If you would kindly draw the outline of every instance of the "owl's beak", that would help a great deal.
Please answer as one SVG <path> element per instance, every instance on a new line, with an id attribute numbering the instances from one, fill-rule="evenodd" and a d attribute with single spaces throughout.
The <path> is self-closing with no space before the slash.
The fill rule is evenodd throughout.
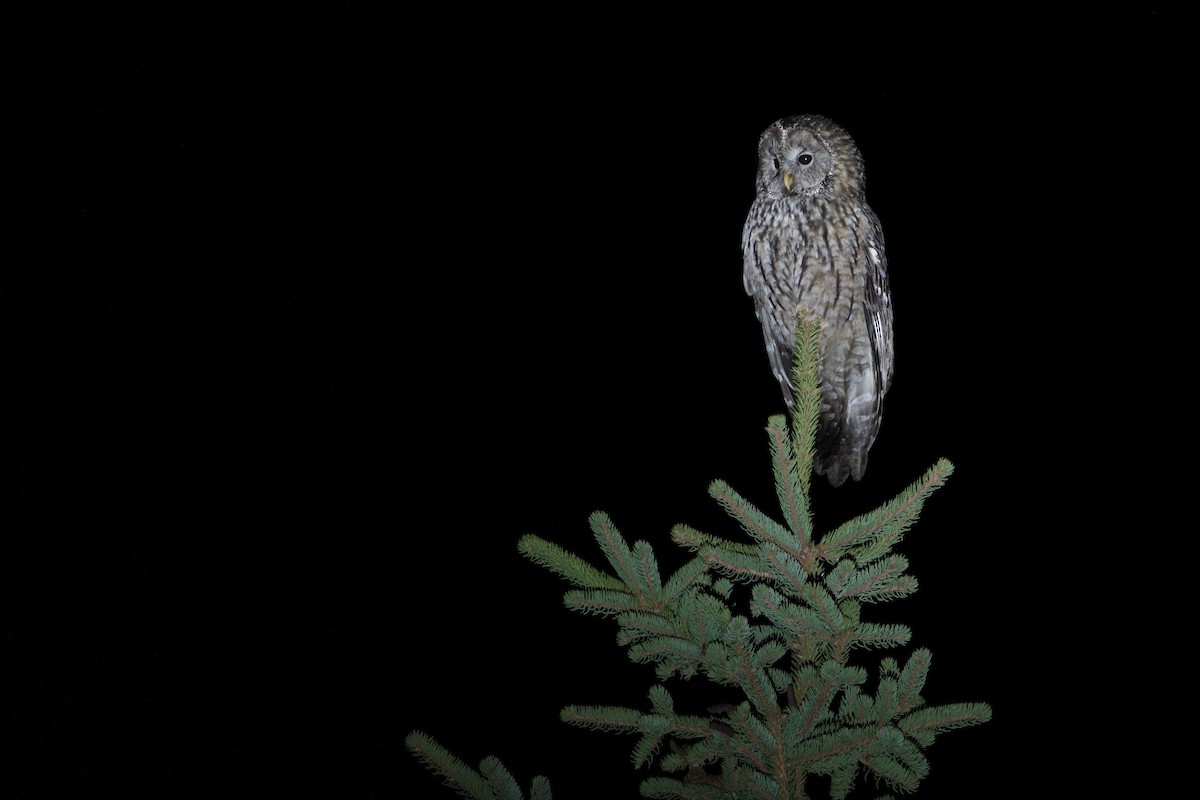
<path id="1" fill-rule="evenodd" d="M 789 171 L 784 170 L 782 176 L 784 185 L 786 190 L 790 192 L 792 188 L 794 182 L 794 178 L 793 174 Z"/>

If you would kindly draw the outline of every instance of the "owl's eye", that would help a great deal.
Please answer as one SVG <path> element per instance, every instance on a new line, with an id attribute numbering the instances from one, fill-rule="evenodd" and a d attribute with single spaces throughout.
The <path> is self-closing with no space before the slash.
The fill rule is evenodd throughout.
<path id="1" fill-rule="evenodd" d="M 778 158 L 776 157 L 774 158 L 773 159 L 773 167 L 776 172 L 778 172 L 780 167 Z"/>
<path id="2" fill-rule="evenodd" d="M 813 156 L 810 154 L 802 154 L 796 159 L 800 165 L 806 165 L 810 164 L 813 160 Z"/>

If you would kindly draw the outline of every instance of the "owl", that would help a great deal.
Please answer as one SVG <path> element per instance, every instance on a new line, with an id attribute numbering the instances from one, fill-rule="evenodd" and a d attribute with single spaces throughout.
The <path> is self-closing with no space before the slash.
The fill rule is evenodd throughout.
<path id="1" fill-rule="evenodd" d="M 836 488 L 848 478 L 861 479 L 880 427 L 882 401 L 891 383 L 894 359 L 892 303 L 881 224 L 865 200 L 863 158 L 847 131 L 820 115 L 784 117 L 768 127 L 759 138 L 756 193 L 743 228 L 743 283 L 762 328 L 770 367 L 780 384 L 789 410 L 794 410 L 794 387 L 791 376 L 797 312 L 800 307 L 823 323 L 819 344 L 822 393 L 813 468 Z"/>

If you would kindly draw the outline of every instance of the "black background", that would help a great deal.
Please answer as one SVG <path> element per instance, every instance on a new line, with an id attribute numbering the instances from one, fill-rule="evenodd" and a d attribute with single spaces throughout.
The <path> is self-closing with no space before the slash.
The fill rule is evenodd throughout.
<path id="1" fill-rule="evenodd" d="M 752 195 L 757 135 L 780 115 L 822 112 L 850 130 L 867 159 L 867 194 L 887 234 L 896 317 L 896 377 L 865 481 L 835 490 L 815 484 L 817 524 L 827 529 L 894 496 L 942 456 L 957 467 L 901 546 L 922 589 L 875 614 L 913 627 L 913 644 L 933 651 L 928 702 L 988 701 L 994 721 L 938 739 L 920 797 L 1146 796 L 1188 784 L 1180 758 L 1192 724 L 1182 609 L 1193 521 L 1175 498 L 1195 478 L 1190 227 L 1191 68 L 1196 42 L 1176 16 L 1144 5 L 1114 14 L 985 9 L 963 15 L 786 7 L 624 16 L 606 8 L 558 14 L 464 10 L 377 13 L 335 3 L 318 13 L 185 10 L 7 13 L 4 319 L 3 527 L 0 540 L 0 787 L 6 797 L 65 797 L 68 785 L 122 797 L 453 797 L 403 747 L 406 733 L 423 729 L 471 764 L 496 754 L 523 784 L 544 773 L 560 798 L 637 797 L 630 740 L 568 727 L 556 715 L 565 703 L 644 705 L 653 669 L 628 662 L 610 621 L 573 615 L 560 605 L 565 583 L 517 554 L 518 537 L 533 532 L 601 565 L 586 518 L 606 510 L 627 538 L 651 541 L 666 572 L 683 563 L 668 537 L 676 522 L 737 537 L 705 488 L 720 477 L 766 509 L 773 500 L 764 422 L 783 408 L 741 280 L 740 232 Z"/>

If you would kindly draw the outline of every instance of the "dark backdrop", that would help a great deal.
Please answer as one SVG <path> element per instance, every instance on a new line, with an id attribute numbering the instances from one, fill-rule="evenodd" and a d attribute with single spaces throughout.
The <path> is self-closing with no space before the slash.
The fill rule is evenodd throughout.
<path id="1" fill-rule="evenodd" d="M 628 538 L 652 542 L 666 570 L 683 562 L 668 540 L 674 523 L 738 535 L 705 491 L 719 477 L 768 508 L 772 497 L 764 422 L 783 408 L 741 280 L 740 229 L 752 197 L 757 135 L 778 116 L 815 111 L 845 125 L 865 152 L 868 196 L 887 234 L 896 315 L 897 373 L 865 481 L 835 490 L 815 485 L 817 523 L 827 529 L 892 497 L 942 456 L 958 468 L 902 545 L 921 591 L 885 611 L 934 653 L 926 700 L 990 702 L 994 721 L 938 739 L 921 797 L 1145 796 L 1186 785 L 1178 759 L 1192 719 L 1182 658 L 1183 544 L 1194 526 L 1174 498 L 1195 477 L 1188 228 L 1193 129 L 1184 125 L 1185 75 L 1196 42 L 1174 15 L 1149 7 L 1076 15 L 1014 10 L 950 15 L 795 7 L 626 17 L 605 9 L 568 16 L 522 12 L 374 13 L 339 4 L 318 12 L 8 12 L 6 241 L 2 287 L 6 401 L 0 575 L 0 788 L 6 797 L 64 797 L 70 784 L 121 797 L 452 797 L 402 746 L 409 730 L 425 730 L 471 764 L 497 754 L 525 785 L 541 772 L 562 798 L 636 797 L 631 740 L 565 727 L 556 716 L 565 703 L 643 705 L 653 671 L 626 660 L 611 622 L 567 613 L 560 580 L 517 555 L 518 537 L 533 532 L 601 564 L 586 518 L 602 508 Z"/>

